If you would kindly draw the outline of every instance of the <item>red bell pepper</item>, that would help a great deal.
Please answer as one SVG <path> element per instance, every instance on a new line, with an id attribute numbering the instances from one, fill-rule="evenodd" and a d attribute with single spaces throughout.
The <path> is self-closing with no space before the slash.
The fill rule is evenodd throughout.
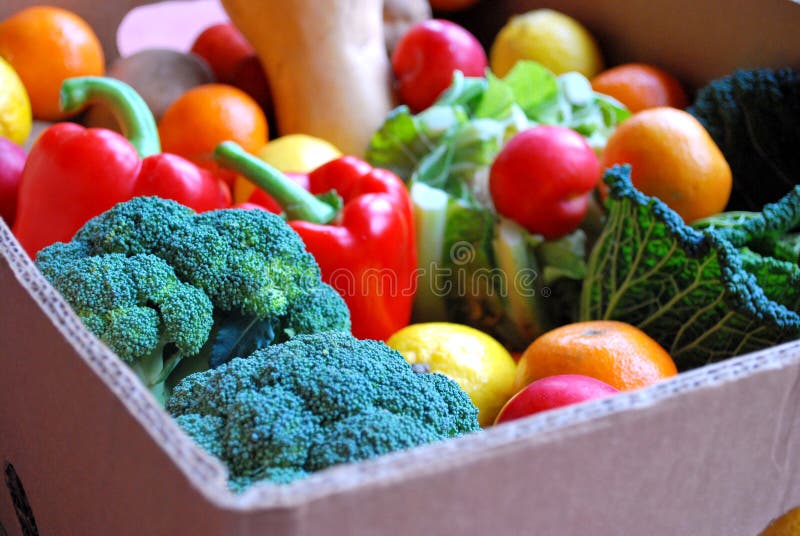
<path id="1" fill-rule="evenodd" d="M 87 129 L 72 123 L 57 123 L 45 129 L 31 148 L 20 181 L 16 221 L 13 230 L 22 247 L 33 257 L 42 248 L 57 241 L 68 241 L 85 222 L 115 205 L 138 195 L 155 195 L 173 199 L 197 210 L 220 208 L 230 205 L 230 191 L 216 178 L 176 155 L 161 154 L 156 122 L 146 103 L 131 87 L 118 80 L 101 77 L 79 77 L 66 80 L 61 88 L 61 106 L 66 111 L 78 111 L 91 101 L 110 106 L 128 138 L 110 130 L 98 128 Z"/>
<path id="2" fill-rule="evenodd" d="M 344 156 L 322 165 L 308 174 L 308 191 L 273 167 L 246 152 L 233 142 L 225 142 L 215 149 L 215 159 L 223 166 L 235 170 L 264 190 L 281 206 L 290 226 L 297 231 L 320 266 L 323 279 L 342 295 L 350 310 L 354 335 L 359 338 L 384 340 L 409 323 L 416 288 L 417 260 L 412 208 L 408 192 L 401 179 L 388 170 L 376 168 L 353 156 Z"/>

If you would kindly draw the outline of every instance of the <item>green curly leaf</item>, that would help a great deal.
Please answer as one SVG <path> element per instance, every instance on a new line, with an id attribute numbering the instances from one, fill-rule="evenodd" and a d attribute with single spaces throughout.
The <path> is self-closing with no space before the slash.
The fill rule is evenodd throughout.
<path id="1" fill-rule="evenodd" d="M 631 185 L 629 166 L 619 166 L 607 170 L 605 180 L 609 185 L 608 220 L 591 254 L 581 296 L 580 315 L 581 320 L 610 319 L 625 321 L 641 328 L 666 348 L 682 370 L 773 345 L 800 336 L 799 293 L 800 269 L 797 264 L 754 253 L 747 246 L 784 232 L 800 223 L 800 186 L 779 202 L 768 206 L 754 217 L 743 218 L 740 226 L 693 228 L 684 224 L 680 217 L 660 200 L 643 195 Z"/>

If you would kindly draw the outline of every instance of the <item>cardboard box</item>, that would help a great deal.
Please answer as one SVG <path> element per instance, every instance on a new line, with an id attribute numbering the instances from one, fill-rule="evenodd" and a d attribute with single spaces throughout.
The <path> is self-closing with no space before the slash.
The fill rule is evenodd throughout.
<path id="1" fill-rule="evenodd" d="M 196 446 L 153 401 L 132 372 L 85 328 L 21 250 L 6 226 L 0 222 L 0 462 L 4 474 L 0 492 L 0 534 L 87 535 L 357 535 L 362 534 L 501 535 L 754 535 L 777 515 L 800 503 L 800 341 L 704 367 L 646 389 L 530 417 L 455 440 L 429 445 L 355 464 L 335 467 L 287 486 L 259 485 L 238 496 L 227 492 L 222 464 Z M 800 64 L 800 6 L 784 0 L 730 2 L 723 12 L 715 2 L 651 2 L 628 0 L 608 8 L 592 2 L 565 1 L 548 3 L 587 21 L 614 58 L 662 59 L 696 84 L 738 66 Z M 530 2 L 483 1 L 475 10 L 488 26 L 530 6 Z"/>

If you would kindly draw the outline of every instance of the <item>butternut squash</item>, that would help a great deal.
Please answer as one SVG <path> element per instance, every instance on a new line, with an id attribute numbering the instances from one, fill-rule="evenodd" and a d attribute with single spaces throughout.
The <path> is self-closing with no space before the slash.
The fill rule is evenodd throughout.
<path id="1" fill-rule="evenodd" d="M 315 0 L 221 0 L 229 17 L 254 47 L 264 67 L 272 90 L 277 124 L 281 134 L 302 133 L 326 139 L 346 153 L 359 156 L 364 154 L 370 138 L 394 105 L 390 65 L 385 43 L 382 0 L 333 0 L 322 2 Z"/>

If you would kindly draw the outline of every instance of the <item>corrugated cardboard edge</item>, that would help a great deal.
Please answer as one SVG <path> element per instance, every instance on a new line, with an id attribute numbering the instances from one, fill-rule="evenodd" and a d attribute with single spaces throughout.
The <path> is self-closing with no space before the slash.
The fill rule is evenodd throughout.
<path id="1" fill-rule="evenodd" d="M 383 488 L 407 480 L 443 473 L 493 456 L 496 451 L 523 442 L 527 445 L 557 441 L 560 437 L 583 433 L 604 417 L 624 412 L 642 410 L 689 392 L 711 388 L 765 371 L 780 369 L 800 362 L 800 341 L 786 344 L 769 350 L 740 357 L 682 374 L 676 378 L 636 392 L 626 393 L 604 400 L 570 407 L 489 429 L 477 434 L 392 454 L 364 462 L 332 468 L 287 486 L 259 485 L 240 495 L 230 494 L 225 485 L 225 471 L 218 461 L 206 454 L 178 428 L 168 414 L 160 408 L 129 369 L 104 345 L 86 330 L 69 307 L 38 271 L 4 224 L 0 221 L 0 252 L 21 284 L 81 358 L 119 399 L 157 446 L 164 451 L 197 490 L 218 508 L 249 511 L 276 508 L 293 508 L 353 489 L 368 487 Z M 777 430 L 777 437 L 787 436 L 791 430 Z M 782 421 L 791 427 L 794 417 Z M 794 382 L 800 386 L 800 375 Z M 782 411 L 797 411 L 791 407 Z"/>
<path id="2" fill-rule="evenodd" d="M 158 405 L 133 372 L 106 346 L 90 332 L 86 328 L 71 308 L 41 273 L 16 240 L 5 222 L 0 219 L 0 255 L 5 260 L 20 284 L 38 305 L 43 313 L 76 351 L 83 361 L 123 404 L 131 415 L 135 416 L 146 433 L 167 452 L 170 457 L 183 471 L 198 489 L 207 491 L 209 482 L 223 488 L 227 478 L 226 470 L 220 462 L 192 444 L 170 416 Z"/>

